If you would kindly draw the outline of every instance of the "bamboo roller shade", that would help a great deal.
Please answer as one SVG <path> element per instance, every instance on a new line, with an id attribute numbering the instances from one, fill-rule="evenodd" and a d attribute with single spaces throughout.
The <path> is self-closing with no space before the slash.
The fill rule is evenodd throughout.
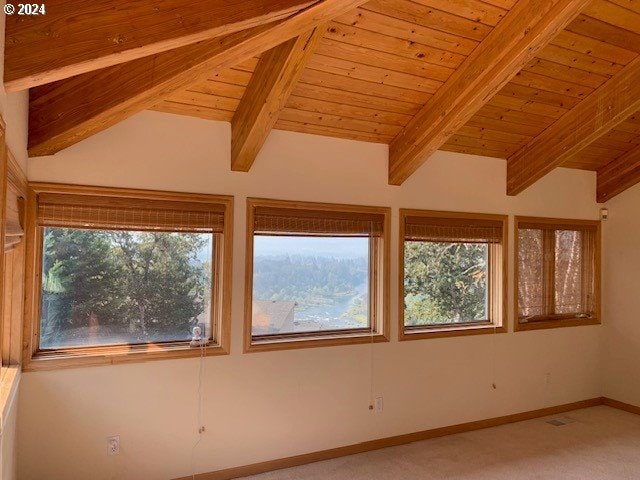
<path id="1" fill-rule="evenodd" d="M 224 205 L 184 201 L 143 199 L 135 198 L 120 198 L 86 195 L 55 193 L 41 193 L 38 197 L 38 207 L 37 214 L 39 226 L 50 227 L 68 227 L 111 230 L 174 231 L 212 233 L 222 233 L 224 225 Z"/>
<path id="2" fill-rule="evenodd" d="M 281 207 L 268 207 L 256 206 L 254 214 L 254 235 L 307 235 L 330 236 L 345 236 L 358 237 L 381 236 L 383 232 L 384 218 L 383 214 L 360 212 L 338 211 L 287 208 Z"/>
<path id="3" fill-rule="evenodd" d="M 503 224 L 500 220 L 482 219 L 446 218 L 410 215 L 405 218 L 405 240 L 414 241 L 446 242 L 455 243 L 501 243 L 503 236 Z"/>

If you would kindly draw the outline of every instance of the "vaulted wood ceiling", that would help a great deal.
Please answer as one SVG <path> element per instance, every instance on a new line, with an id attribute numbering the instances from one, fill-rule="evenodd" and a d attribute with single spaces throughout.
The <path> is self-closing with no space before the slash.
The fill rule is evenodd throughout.
<path id="1" fill-rule="evenodd" d="M 194 1 L 59 0 L 47 3 L 46 17 L 7 17 L 5 83 L 7 90 L 31 88 L 29 148 L 32 155 L 53 154 L 144 109 L 148 109 L 232 122 L 232 169 L 249 170 L 271 128 L 390 144 L 389 182 L 400 185 L 438 149 L 507 159 L 507 193 L 516 195 L 558 166 L 598 171 L 598 200 L 605 201 L 640 180 L 640 0 L 222 0 Z"/>

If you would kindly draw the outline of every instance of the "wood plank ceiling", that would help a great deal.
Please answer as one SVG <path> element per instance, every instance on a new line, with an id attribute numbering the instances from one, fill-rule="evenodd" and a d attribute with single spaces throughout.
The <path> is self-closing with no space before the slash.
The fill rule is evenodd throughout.
<path id="1" fill-rule="evenodd" d="M 473 70 L 473 62 L 485 61 L 486 69 L 498 71 L 496 79 L 485 73 L 497 88 L 471 110 L 460 107 L 451 120 L 424 149 L 402 150 L 402 155 L 426 156 L 396 178 L 392 183 L 401 183 L 427 158 L 433 144 L 443 150 L 507 159 L 509 167 L 509 194 L 517 194 L 555 166 L 601 171 L 599 182 L 617 193 L 621 184 L 637 183 L 637 165 L 640 142 L 640 98 L 635 98 L 634 81 L 640 85 L 640 0 L 594 0 L 590 2 L 547 0 L 370 0 L 335 16 L 304 24 L 324 29 L 321 38 L 303 55 L 292 53 L 298 61 L 294 68 L 284 63 L 278 67 L 295 74 L 295 83 L 284 93 L 276 91 L 268 101 L 273 107 L 258 120 L 261 138 L 249 142 L 251 151 L 258 151 L 263 137 L 271 128 L 388 144 L 392 144 L 392 155 L 402 147 L 399 137 L 415 134 L 417 119 L 427 119 L 429 106 L 450 115 L 440 104 L 445 96 L 470 90 L 471 80 L 464 80 L 464 68 Z M 258 49 L 231 67 L 192 79 L 187 88 L 166 89 L 151 103 L 139 103 L 141 108 L 231 122 L 243 103 L 250 83 L 264 54 Z M 515 37 L 504 58 L 490 56 L 499 54 L 494 29 L 502 28 L 501 36 L 524 29 L 523 38 Z M 32 119 L 54 114 L 40 112 L 55 88 L 46 84 L 33 99 Z M 558 154 L 551 160 L 540 156 L 535 141 L 558 138 Z M 505 22 L 517 15 L 533 17 L 524 2 L 541 11 L 540 18 L 510 27 Z M 12 57 L 11 49 L 20 44 L 15 24 L 7 23 L 8 62 Z M 578 113 L 593 108 L 597 126 L 581 123 Z M 287 8 L 307 8 L 305 2 L 281 1 L 278 22 Z M 10 68 L 6 84 L 23 86 L 18 74 Z M 580 131 L 581 138 L 567 146 L 567 133 Z M 537 43 L 525 35 L 530 31 L 549 39 Z M 626 99 L 624 105 L 603 105 L 605 101 L 615 102 L 617 97 Z M 243 170 L 250 168 L 253 158 L 242 160 Z M 510 73 L 504 64 L 522 62 Z M 603 178 L 622 172 L 626 172 L 624 179 Z M 628 98 L 613 89 L 631 89 Z M 241 19 L 252 28 L 261 23 Z M 269 88 L 285 82 L 274 78 Z M 599 191 L 600 201 L 608 195 Z M 559 12 L 564 16 L 554 24 Z"/>

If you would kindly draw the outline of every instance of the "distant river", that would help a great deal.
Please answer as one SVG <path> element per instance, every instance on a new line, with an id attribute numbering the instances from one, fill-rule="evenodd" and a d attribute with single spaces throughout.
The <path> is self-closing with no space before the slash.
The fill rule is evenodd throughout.
<path id="1" fill-rule="evenodd" d="M 315 321 L 321 323 L 330 323 L 331 328 L 346 328 L 361 327 L 362 324 L 353 319 L 342 316 L 349 308 L 355 299 L 361 298 L 366 302 L 368 297 L 367 292 L 369 283 L 365 282 L 357 288 L 354 295 L 336 298 L 332 305 L 321 305 L 308 308 L 302 311 L 296 311 L 295 318 L 296 321 Z"/>

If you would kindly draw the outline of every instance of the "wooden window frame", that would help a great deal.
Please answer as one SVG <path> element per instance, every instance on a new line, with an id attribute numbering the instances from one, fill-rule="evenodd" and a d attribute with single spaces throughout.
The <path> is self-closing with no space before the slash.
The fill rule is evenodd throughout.
<path id="1" fill-rule="evenodd" d="M 216 195 L 71 185 L 42 183 L 29 183 L 26 211 L 26 280 L 23 370 L 39 370 L 179 358 L 228 354 L 230 349 L 231 292 L 233 230 L 233 197 Z M 43 229 L 37 222 L 38 196 L 43 193 L 95 196 L 123 199 L 209 203 L 224 207 L 224 232 L 214 235 L 214 259 L 212 285 L 212 298 L 214 307 L 212 311 L 213 341 L 201 349 L 190 347 L 189 342 L 170 342 L 154 344 L 80 347 L 43 352 L 39 351 L 42 254 L 42 241 Z"/>
<path id="2" fill-rule="evenodd" d="M 508 246 L 508 215 L 455 212 L 409 209 L 399 209 L 398 277 L 398 337 L 401 341 L 500 333 L 508 332 L 507 324 Z M 493 269 L 497 268 L 501 275 L 499 287 L 489 283 L 489 309 L 491 318 L 487 321 L 477 322 L 470 322 L 466 324 L 444 324 L 440 326 L 426 326 L 422 328 L 412 328 L 408 330 L 404 323 L 404 298 L 405 242 L 406 218 L 410 216 L 443 219 L 455 219 L 499 221 L 502 225 L 502 235 L 499 251 L 493 252 L 490 244 L 489 249 L 489 268 Z"/>
<path id="3" fill-rule="evenodd" d="M 390 337 L 389 326 L 389 303 L 390 233 L 391 208 L 381 207 L 279 200 L 259 198 L 248 198 L 246 202 L 247 216 L 246 233 L 244 339 L 244 352 L 247 353 L 282 350 L 384 342 L 388 342 Z M 376 326 L 373 333 L 351 332 L 347 330 L 326 331 L 321 334 L 314 332 L 277 336 L 257 342 L 253 342 L 252 327 L 254 228 L 254 214 L 256 207 L 266 207 L 370 214 L 380 214 L 384 218 L 382 235 L 374 240 L 370 238 L 370 312 L 373 312 L 372 325 Z"/>
<path id="4" fill-rule="evenodd" d="M 515 216 L 514 221 L 514 271 L 513 282 L 514 316 L 514 328 L 515 332 L 557 328 L 602 324 L 601 317 L 601 222 L 597 220 L 583 220 L 520 216 Z M 575 318 L 575 315 L 555 315 L 551 320 L 538 320 L 528 323 L 520 323 L 519 318 L 519 298 L 518 294 L 519 282 L 518 258 L 519 252 L 519 229 L 521 223 L 534 223 L 549 226 L 573 226 L 577 227 L 592 226 L 596 228 L 595 236 L 594 261 L 594 282 L 595 316 L 591 318 Z"/>

